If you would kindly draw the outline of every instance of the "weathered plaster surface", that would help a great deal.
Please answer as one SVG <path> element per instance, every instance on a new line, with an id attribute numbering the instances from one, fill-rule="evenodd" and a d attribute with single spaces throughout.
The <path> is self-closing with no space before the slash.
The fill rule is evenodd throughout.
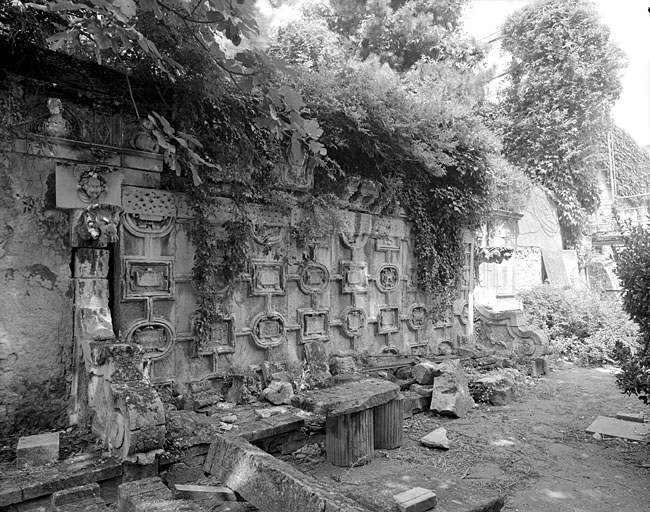
<path id="1" fill-rule="evenodd" d="M 66 411 L 70 394 L 69 388 L 72 351 L 72 332 L 71 251 L 67 242 L 68 230 L 68 219 L 66 214 L 54 208 L 52 191 L 47 188 L 52 186 L 53 163 L 43 158 L 30 158 L 23 155 L 0 153 L 0 436 L 13 431 L 34 431 L 57 428 L 66 422 Z"/>

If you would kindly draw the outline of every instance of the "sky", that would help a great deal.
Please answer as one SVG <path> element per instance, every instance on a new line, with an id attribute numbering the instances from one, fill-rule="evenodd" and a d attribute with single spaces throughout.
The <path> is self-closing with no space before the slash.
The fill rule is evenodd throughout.
<path id="1" fill-rule="evenodd" d="M 613 115 L 616 124 L 627 131 L 640 146 L 650 145 L 650 15 L 648 11 L 650 0 L 593 0 L 603 20 L 610 28 L 612 38 L 627 55 L 628 65 L 622 75 L 623 93 L 614 106 Z M 493 38 L 508 15 L 529 2 L 525 0 L 472 0 L 465 17 L 464 27 L 467 32 L 478 39 L 487 41 Z M 499 53 L 495 50 L 489 58 L 497 60 Z"/>

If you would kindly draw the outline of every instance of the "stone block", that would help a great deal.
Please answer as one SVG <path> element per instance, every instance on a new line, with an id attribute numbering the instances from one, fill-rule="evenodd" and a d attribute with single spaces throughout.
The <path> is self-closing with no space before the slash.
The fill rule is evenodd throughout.
<path id="1" fill-rule="evenodd" d="M 110 252 L 104 249 L 78 248 L 75 252 L 74 261 L 74 278 L 82 278 L 105 279 L 108 277 L 110 262 Z"/>
<path id="2" fill-rule="evenodd" d="M 393 496 L 400 512 L 423 512 L 435 508 L 437 501 L 437 496 L 433 491 L 419 487 L 415 487 L 407 491 Z"/>
<path id="3" fill-rule="evenodd" d="M 340 512 L 367 512 L 367 510 L 349 498 L 338 494 L 313 478 L 302 473 L 292 466 L 253 446 L 242 438 L 217 435 L 211 446 L 204 467 L 205 471 L 221 481 L 225 485 L 242 496 L 247 501 L 264 512 L 321 512 L 326 509 Z"/>
<path id="4" fill-rule="evenodd" d="M 276 405 L 285 404 L 291 404 L 291 401 L 294 395 L 293 387 L 290 383 L 281 381 L 273 381 L 262 392 L 263 397 L 270 402 Z"/>
<path id="5" fill-rule="evenodd" d="M 16 465 L 19 467 L 34 466 L 41 466 L 58 461 L 59 455 L 59 432 L 55 433 L 48 433 L 21 437 L 18 442 L 16 454 L 17 456 Z"/>
<path id="6" fill-rule="evenodd" d="M 416 380 L 418 384 L 425 385 L 432 385 L 436 376 L 440 375 L 440 364 L 428 361 L 424 361 L 417 364 L 412 368 L 412 375 Z"/>
<path id="7" fill-rule="evenodd" d="M 152 510 L 160 510 L 159 505 L 163 502 L 172 499 L 172 492 L 162 483 L 161 479 L 157 477 L 144 479 L 125 483 L 118 486 L 117 503 L 117 512 L 142 512 Z"/>
<path id="8" fill-rule="evenodd" d="M 68 503 L 61 505 L 51 507 L 51 512 L 106 512 L 108 509 L 106 504 L 101 497 L 94 497 L 71 503 Z"/>
<path id="9" fill-rule="evenodd" d="M 237 497 L 233 491 L 227 487 L 223 486 L 200 485 L 182 484 L 175 484 L 173 487 L 173 495 L 174 499 L 203 500 L 210 500 L 211 504 L 212 505 L 220 501 L 236 501 Z"/>
<path id="10" fill-rule="evenodd" d="M 307 361 L 310 375 L 311 384 L 318 387 L 331 384 L 332 376 L 329 367 L 328 356 L 323 342 L 317 340 L 307 343 L 303 345 L 305 352 L 305 357 Z"/>
<path id="11" fill-rule="evenodd" d="M 441 427 L 436 429 L 420 439 L 420 443 L 425 447 L 449 450 L 449 442 L 447 436 L 447 430 Z"/>
<path id="12" fill-rule="evenodd" d="M 532 377 L 537 378 L 548 374 L 548 363 L 546 357 L 539 357 L 531 360 L 531 371 L 530 373 Z"/>
<path id="13" fill-rule="evenodd" d="M 514 399 L 514 394 L 512 386 L 508 386 L 506 387 L 502 387 L 491 389 L 489 395 L 489 403 L 495 406 L 504 406 L 510 403 Z"/>
<path id="14" fill-rule="evenodd" d="M 421 396 L 426 397 L 431 397 L 433 390 L 433 385 L 426 385 L 415 384 L 411 385 L 410 390 L 416 393 Z"/>
<path id="15" fill-rule="evenodd" d="M 635 422 L 642 423 L 644 423 L 645 416 L 643 413 L 635 414 L 622 412 L 618 412 L 615 417 L 618 419 Z"/>
<path id="16" fill-rule="evenodd" d="M 100 497 L 99 484 L 95 482 L 59 491 L 52 494 L 51 499 L 51 506 L 53 510 L 57 507 L 68 504 Z"/>
<path id="17" fill-rule="evenodd" d="M 447 360 L 438 364 L 440 374 L 435 378 L 431 400 L 430 410 L 442 415 L 459 418 L 465 417 L 469 411 L 475 406 L 474 401 L 470 394 L 467 379 L 459 360 Z"/>

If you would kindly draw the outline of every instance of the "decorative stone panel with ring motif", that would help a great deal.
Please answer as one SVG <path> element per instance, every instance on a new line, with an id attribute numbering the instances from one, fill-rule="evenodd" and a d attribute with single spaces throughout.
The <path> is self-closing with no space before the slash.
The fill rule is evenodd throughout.
<path id="1" fill-rule="evenodd" d="M 126 335 L 126 342 L 141 346 L 144 350 L 144 358 L 152 360 L 160 359 L 166 356 L 173 346 L 174 338 L 172 327 L 168 322 L 161 319 L 151 320 L 141 320 L 136 322 L 131 325 Z"/>
<path id="2" fill-rule="evenodd" d="M 263 313 L 258 315 L 253 319 L 251 335 L 256 345 L 261 348 L 265 349 L 274 347 L 279 345 L 286 340 L 286 322 L 283 316 L 279 313 L 275 312 Z"/>
<path id="3" fill-rule="evenodd" d="M 310 294 L 323 292 L 328 287 L 330 276 L 328 269 L 322 264 L 315 262 L 310 262 L 301 268 L 298 273 L 298 284 L 302 292 L 306 294 Z"/>
<path id="4" fill-rule="evenodd" d="M 396 290 L 399 286 L 400 282 L 400 272 L 398 266 L 391 264 L 384 264 L 379 268 L 375 282 L 379 290 L 383 292 L 388 292 Z"/>
<path id="5" fill-rule="evenodd" d="M 363 309 L 351 306 L 349 306 L 342 311 L 342 327 L 343 331 L 348 337 L 352 338 L 361 336 L 366 328 L 367 324 L 367 314 Z"/>
<path id="6" fill-rule="evenodd" d="M 427 312 L 426 307 L 422 304 L 415 303 L 410 306 L 407 321 L 407 323 L 410 329 L 416 331 L 422 329 L 425 325 L 427 317 Z"/>

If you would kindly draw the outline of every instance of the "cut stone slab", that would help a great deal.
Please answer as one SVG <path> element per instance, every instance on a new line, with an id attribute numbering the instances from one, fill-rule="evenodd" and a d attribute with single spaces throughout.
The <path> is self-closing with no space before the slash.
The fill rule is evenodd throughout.
<path id="1" fill-rule="evenodd" d="M 433 389 L 433 385 L 428 385 L 414 384 L 410 386 L 410 390 L 416 393 L 421 396 L 426 397 L 431 397 L 432 395 Z"/>
<path id="2" fill-rule="evenodd" d="M 447 430 L 441 427 L 436 429 L 420 439 L 420 443 L 426 447 L 433 448 L 448 450 L 450 446 L 447 436 Z"/>
<path id="3" fill-rule="evenodd" d="M 530 373 L 531 377 L 538 378 L 548 374 L 548 360 L 544 357 L 539 357 L 531 360 Z"/>
<path id="4" fill-rule="evenodd" d="M 367 510 L 349 498 L 338 494 L 313 478 L 302 473 L 292 466 L 278 459 L 238 437 L 218 435 L 211 446 L 203 469 L 212 475 L 228 487 L 239 494 L 248 502 L 265 512 L 322 512 L 326 511 L 347 512 L 367 512 Z"/>
<path id="5" fill-rule="evenodd" d="M 307 362 L 309 371 L 309 382 L 312 386 L 319 387 L 330 385 L 333 377 L 329 369 L 328 356 L 323 342 L 319 341 L 314 341 L 303 345 L 305 353 L 305 358 Z"/>
<path id="6" fill-rule="evenodd" d="M 357 412 L 387 403 L 397 397 L 401 391 L 399 385 L 382 379 L 369 378 L 358 381 L 350 382 L 328 388 L 309 390 L 296 395 L 292 401 L 292 405 L 319 415 L 335 416 Z"/>
<path id="7" fill-rule="evenodd" d="M 616 414 L 616 418 L 622 420 L 635 422 L 642 423 L 644 422 L 645 416 L 643 413 L 635 414 L 631 413 L 619 412 Z"/>
<path id="8" fill-rule="evenodd" d="M 636 422 L 627 421 L 608 417 L 598 416 L 586 430 L 587 433 L 597 434 L 638 441 L 645 441 L 650 433 L 650 425 L 643 424 Z"/>
<path id="9" fill-rule="evenodd" d="M 72 503 L 56 506 L 51 508 L 51 512 L 106 512 L 108 509 L 106 504 L 103 499 L 99 497 L 95 497 Z"/>
<path id="10" fill-rule="evenodd" d="M 400 511 L 401 512 L 423 512 L 435 508 L 437 503 L 437 499 L 436 495 L 433 491 L 419 487 L 415 487 L 405 492 L 395 495 L 394 498 Z"/>
<path id="11" fill-rule="evenodd" d="M 48 433 L 21 437 L 18 442 L 16 453 L 17 457 L 16 463 L 17 467 L 23 467 L 30 466 L 32 467 L 43 466 L 57 461 L 59 457 L 59 432 L 54 433 Z"/>
<path id="12" fill-rule="evenodd" d="M 53 510 L 57 507 L 63 506 L 67 504 L 73 503 L 100 497 L 99 485 L 95 482 L 67 489 L 53 493 L 51 497 L 51 506 Z"/>
<path id="13" fill-rule="evenodd" d="M 236 501 L 237 497 L 233 491 L 227 487 L 223 486 L 199 485 L 191 485 L 177 484 L 173 486 L 173 495 L 175 499 L 202 500 L 210 499 L 211 504 L 221 501 Z"/>

